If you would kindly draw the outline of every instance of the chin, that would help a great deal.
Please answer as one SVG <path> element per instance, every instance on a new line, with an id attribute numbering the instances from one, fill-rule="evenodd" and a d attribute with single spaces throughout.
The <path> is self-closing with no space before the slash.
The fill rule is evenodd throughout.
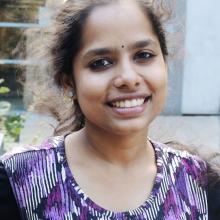
<path id="1" fill-rule="evenodd" d="M 150 123 L 147 122 L 149 121 L 137 120 L 135 121 L 131 121 L 121 122 L 113 125 L 111 128 L 109 132 L 115 133 L 117 135 L 128 135 L 140 132 L 140 133 L 145 132 L 147 136 L 147 131 Z"/>

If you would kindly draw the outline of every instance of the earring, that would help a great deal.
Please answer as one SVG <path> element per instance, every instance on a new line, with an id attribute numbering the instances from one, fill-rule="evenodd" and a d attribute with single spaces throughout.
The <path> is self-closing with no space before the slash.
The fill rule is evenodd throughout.
<path id="1" fill-rule="evenodd" d="M 72 91 L 68 91 L 68 97 L 72 99 L 72 100 L 76 100 L 77 98 L 75 91 L 71 90 Z"/>
<path id="2" fill-rule="evenodd" d="M 77 97 L 74 91 L 72 90 L 68 90 L 70 91 L 65 91 L 63 92 L 64 100 L 65 102 L 69 102 L 74 101 L 78 98 Z"/>

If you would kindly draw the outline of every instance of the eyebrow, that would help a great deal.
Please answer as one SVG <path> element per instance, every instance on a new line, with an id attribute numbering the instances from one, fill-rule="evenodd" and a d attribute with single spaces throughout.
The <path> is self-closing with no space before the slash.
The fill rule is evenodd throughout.
<path id="1" fill-rule="evenodd" d="M 109 54 L 115 51 L 115 49 L 109 48 L 105 47 L 107 48 L 96 48 L 88 50 L 83 57 L 86 59 L 87 58 L 91 56 L 100 56 L 104 55 Z M 156 41 L 149 39 L 145 40 L 141 40 L 136 42 L 127 48 L 131 49 L 135 49 L 142 48 L 146 47 L 150 45 L 155 46 L 157 45 Z"/>
<path id="2" fill-rule="evenodd" d="M 100 56 L 108 54 L 112 52 L 113 50 L 109 48 L 94 48 L 96 49 L 92 49 L 85 53 L 87 54 L 84 55 L 84 59 L 85 58 L 92 56 Z"/>
<path id="3" fill-rule="evenodd" d="M 136 42 L 132 45 L 131 45 L 130 49 L 134 49 L 141 48 L 149 46 L 156 46 L 157 45 L 156 41 L 155 41 L 151 39 L 146 39 L 148 40 L 141 40 Z"/>

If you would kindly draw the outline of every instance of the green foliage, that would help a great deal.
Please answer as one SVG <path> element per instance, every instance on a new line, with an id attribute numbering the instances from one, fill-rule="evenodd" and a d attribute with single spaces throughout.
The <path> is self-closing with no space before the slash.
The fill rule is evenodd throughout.
<path id="1" fill-rule="evenodd" d="M 4 143 L 3 143 L 5 151 L 10 142 L 11 143 L 18 142 L 21 130 L 23 128 L 25 119 L 24 118 L 22 115 L 7 115 L 8 111 L 9 112 L 11 105 L 9 102 L 4 101 L 0 101 L 0 132 L 4 134 Z M 5 87 L 1 86 L 3 87 L 0 87 L 0 94 L 4 94 L 9 92 L 10 90 L 9 88 Z M 4 82 L 4 79 L 0 79 L 0 84 Z"/>
<path id="2" fill-rule="evenodd" d="M 4 94 L 10 92 L 10 89 L 8 87 L 0 86 L 0 94 Z M 5 80 L 1 78 L 0 80 L 0 84 L 2 84 L 4 81 Z"/>
<path id="3" fill-rule="evenodd" d="M 11 105 L 9 102 L 4 101 L 0 101 L 0 120 L 3 121 L 4 114 L 5 116 L 6 114 L 10 109 Z M 0 94 L 5 94 L 11 91 L 10 90 L 8 87 L 0 86 Z M 0 83 L 1 85 L 4 81 L 4 79 L 0 79 Z"/>
<path id="4" fill-rule="evenodd" d="M 19 141 L 19 137 L 22 127 L 23 129 L 24 122 L 25 120 L 23 116 L 19 115 L 13 115 L 11 116 L 7 116 L 5 122 L 4 120 L 4 125 L 6 129 L 7 134 L 11 136 L 15 142 Z"/>
<path id="5" fill-rule="evenodd" d="M 7 87 L 0 87 L 0 94 L 4 94 L 10 92 L 10 89 Z"/>

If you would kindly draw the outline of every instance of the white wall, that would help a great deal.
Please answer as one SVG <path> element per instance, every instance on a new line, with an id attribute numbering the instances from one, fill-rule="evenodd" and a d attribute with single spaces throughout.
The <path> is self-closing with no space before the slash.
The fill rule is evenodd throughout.
<path id="1" fill-rule="evenodd" d="M 210 1 L 204 0 L 187 0 L 186 21 L 185 57 L 184 66 L 183 89 L 182 109 L 182 113 L 189 114 L 215 114 L 220 113 L 220 12 L 219 14 L 220 6 L 220 0 L 214 0 Z"/>

